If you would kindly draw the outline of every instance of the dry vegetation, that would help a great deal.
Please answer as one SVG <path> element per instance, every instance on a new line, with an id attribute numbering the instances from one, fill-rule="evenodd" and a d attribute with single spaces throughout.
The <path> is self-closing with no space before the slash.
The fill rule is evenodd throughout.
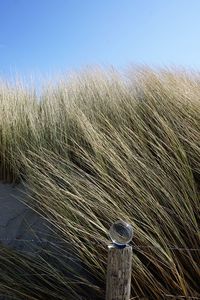
<path id="1" fill-rule="evenodd" d="M 0 292 L 14 296 L 18 299 L 104 299 L 107 250 L 107 230 L 114 220 L 121 218 L 131 223 L 134 229 L 133 250 L 132 295 L 133 299 L 177 299 L 200 299 L 200 233 L 199 229 L 200 195 L 200 75 L 196 72 L 163 69 L 156 72 L 146 68 L 131 71 L 125 78 L 114 71 L 110 72 L 96 71 L 83 73 L 63 82 L 55 88 L 45 90 L 39 102 L 33 92 L 3 84 L 0 88 L 0 106 L 1 110 L 0 129 L 0 163 L 1 179 L 7 181 L 25 181 L 31 192 L 29 203 L 49 220 L 56 228 L 59 233 L 57 242 L 52 248 L 44 249 L 38 254 L 36 259 L 1 246 L 0 261 Z M 82 270 L 67 261 L 68 252 L 75 253 L 77 258 L 82 264 Z"/>

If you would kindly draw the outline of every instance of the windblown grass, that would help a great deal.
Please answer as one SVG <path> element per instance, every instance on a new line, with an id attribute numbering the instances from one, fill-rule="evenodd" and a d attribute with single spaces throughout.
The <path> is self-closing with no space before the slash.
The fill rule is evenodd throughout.
<path id="1" fill-rule="evenodd" d="M 141 67 L 139 70 L 129 73 L 125 79 L 115 72 L 86 72 L 66 82 L 61 83 L 57 88 L 45 91 L 40 102 L 32 94 L 19 90 L 12 91 L 9 87 L 2 87 L 0 92 L 2 111 L 0 152 L 1 156 L 1 178 L 12 181 L 22 177 L 31 192 L 29 203 L 49 220 L 59 233 L 58 242 L 63 243 L 61 248 L 43 250 L 36 261 L 24 255 L 5 249 L 0 257 L 0 264 L 4 267 L 1 276 L 0 291 L 10 290 L 10 294 L 23 299 L 83 299 L 104 299 L 107 252 L 107 230 L 113 221 L 120 218 L 129 221 L 134 229 L 133 249 L 132 296 L 136 299 L 173 299 L 195 297 L 200 297 L 200 266 L 200 233 L 199 229 L 200 195 L 200 74 L 166 69 L 156 71 Z M 68 251 L 75 253 L 78 260 L 82 262 L 83 272 L 69 266 Z M 20 269 L 30 273 L 30 281 L 20 274 Z M 14 270 L 10 265 L 12 260 L 17 263 Z M 16 285 L 12 289 L 13 279 Z"/>

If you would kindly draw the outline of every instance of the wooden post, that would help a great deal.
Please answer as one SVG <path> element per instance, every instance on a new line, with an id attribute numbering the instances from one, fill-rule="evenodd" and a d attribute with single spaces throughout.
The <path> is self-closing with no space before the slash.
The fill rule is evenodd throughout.
<path id="1" fill-rule="evenodd" d="M 108 247 L 108 260 L 107 271 L 106 294 L 106 300 L 128 300 L 130 299 L 131 287 L 131 282 L 132 260 L 132 248 L 130 245 L 126 245 L 124 248 L 120 248 L 113 244 Z"/>

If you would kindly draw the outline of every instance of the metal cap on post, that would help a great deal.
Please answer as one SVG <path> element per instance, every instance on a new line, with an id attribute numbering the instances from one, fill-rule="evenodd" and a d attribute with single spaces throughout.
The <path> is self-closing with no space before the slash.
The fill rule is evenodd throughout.
<path id="1" fill-rule="evenodd" d="M 107 271 L 106 294 L 106 300 L 130 300 L 131 284 L 132 259 L 132 247 L 128 243 L 132 240 L 133 234 L 133 230 L 131 225 L 121 220 L 118 220 L 110 226 L 109 234 L 112 241 L 112 244 L 108 246 L 108 260 Z"/>

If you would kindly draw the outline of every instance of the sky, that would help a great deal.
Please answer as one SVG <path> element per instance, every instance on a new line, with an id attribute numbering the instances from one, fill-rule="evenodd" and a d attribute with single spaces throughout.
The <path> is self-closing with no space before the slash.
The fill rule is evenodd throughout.
<path id="1" fill-rule="evenodd" d="M 69 70 L 77 70 L 92 65 L 113 66 L 117 68 L 126 68 L 131 64 L 135 65 L 146 64 L 155 66 L 178 65 L 195 68 L 200 68 L 200 0 L 194 0 L 0 0 L 0 76 L 8 78 L 14 74 L 25 76 L 35 74 L 53 74 L 57 72 L 65 72 Z"/>

